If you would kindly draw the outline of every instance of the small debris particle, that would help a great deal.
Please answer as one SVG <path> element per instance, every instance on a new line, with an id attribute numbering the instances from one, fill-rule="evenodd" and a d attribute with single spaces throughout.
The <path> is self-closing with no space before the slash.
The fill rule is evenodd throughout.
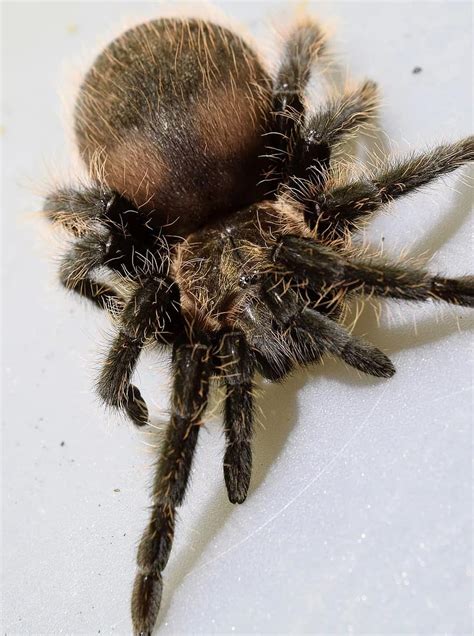
<path id="1" fill-rule="evenodd" d="M 5 132 L 5 126 L 1 125 L 0 126 L 0 136 L 3 136 Z"/>
<path id="2" fill-rule="evenodd" d="M 126 533 L 124 533 L 123 535 L 125 538 L 126 534 Z"/>
<path id="3" fill-rule="evenodd" d="M 119 488 L 115 488 L 114 491 L 115 492 L 120 492 L 120 489 Z"/>
<path id="4" fill-rule="evenodd" d="M 65 446 L 65 441 L 61 441 L 60 446 L 63 447 Z"/>
<path id="5" fill-rule="evenodd" d="M 421 73 L 423 69 L 419 66 L 415 66 L 412 71 L 412 74 L 417 74 Z"/>
<path id="6" fill-rule="evenodd" d="M 78 29 L 78 28 L 77 24 L 73 23 L 69 23 L 66 28 L 68 33 L 70 34 L 74 34 L 77 33 Z"/>

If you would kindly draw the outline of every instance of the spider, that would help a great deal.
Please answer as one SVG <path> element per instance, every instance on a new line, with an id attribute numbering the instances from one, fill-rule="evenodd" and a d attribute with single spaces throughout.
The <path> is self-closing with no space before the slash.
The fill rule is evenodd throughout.
<path id="1" fill-rule="evenodd" d="M 382 207 L 474 159 L 474 136 L 401 159 L 392 157 L 360 178 L 342 178 L 333 154 L 339 143 L 371 121 L 377 106 L 377 86 L 368 80 L 331 98 L 318 110 L 308 110 L 306 94 L 312 68 L 325 49 L 326 40 L 320 24 L 308 18 L 294 25 L 284 43 L 279 69 L 273 78 L 247 43 L 236 33 L 210 22 L 196 19 L 155 19 L 127 31 L 106 47 L 83 79 L 75 107 L 75 136 L 90 177 L 86 185 L 58 187 L 47 196 L 43 209 L 47 218 L 70 233 L 72 243 L 60 261 L 60 279 L 65 286 L 111 314 L 117 330 L 96 385 L 104 404 L 123 410 L 138 427 L 148 424 L 148 408 L 131 377 L 144 346 L 166 347 L 172 350 L 173 379 L 170 420 L 160 452 L 153 484 L 151 516 L 138 548 L 138 569 L 132 593 L 132 617 L 135 634 L 151 634 L 157 618 L 162 592 L 162 575 L 171 551 L 177 509 L 183 501 L 212 380 L 224 386 L 224 478 L 230 502 L 243 503 L 251 480 L 254 374 L 278 382 L 297 367 L 318 362 L 329 353 L 368 375 L 390 378 L 396 370 L 385 353 L 347 331 L 340 320 L 345 306 L 353 296 L 372 296 L 412 301 L 436 300 L 473 307 L 474 277 L 448 278 L 365 255 L 350 242 L 353 235 Z"/>

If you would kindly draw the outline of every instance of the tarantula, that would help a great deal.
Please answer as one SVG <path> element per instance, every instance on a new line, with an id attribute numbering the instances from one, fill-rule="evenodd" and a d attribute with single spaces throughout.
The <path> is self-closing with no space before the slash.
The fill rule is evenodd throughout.
<path id="1" fill-rule="evenodd" d="M 414 301 L 437 300 L 473 307 L 474 276 L 452 279 L 357 254 L 349 239 L 381 207 L 474 159 L 474 136 L 402 159 L 391 158 L 363 178 L 340 179 L 331 158 L 336 145 L 371 120 L 377 105 L 377 86 L 369 80 L 328 100 L 319 110 L 308 110 L 305 95 L 312 68 L 326 45 L 322 28 L 309 18 L 295 25 L 286 39 L 278 72 L 273 80 L 255 53 L 238 34 L 204 20 L 156 19 L 126 31 L 98 56 L 81 85 L 75 109 L 75 133 L 79 150 L 90 174 L 89 185 L 55 189 L 46 199 L 44 210 L 48 219 L 63 226 L 72 236 L 72 245 L 62 258 L 59 275 L 63 285 L 114 315 L 117 331 L 96 386 L 105 404 L 124 410 L 138 427 L 148 424 L 148 410 L 138 388 L 130 381 L 143 346 L 171 346 L 174 376 L 170 420 L 158 461 L 153 485 L 151 517 L 138 549 L 138 569 L 132 594 L 132 614 L 135 633 L 150 634 L 156 621 L 162 592 L 162 574 L 171 551 L 177 507 L 183 502 L 198 434 L 207 404 L 210 379 L 216 379 L 225 387 L 224 422 L 225 439 L 224 474 L 229 501 L 242 504 L 249 488 L 252 460 L 254 374 L 278 382 L 297 366 L 316 363 L 328 352 L 366 374 L 387 378 L 395 374 L 394 366 L 383 352 L 347 331 L 341 323 L 341 312 L 352 295 L 370 295 Z"/>

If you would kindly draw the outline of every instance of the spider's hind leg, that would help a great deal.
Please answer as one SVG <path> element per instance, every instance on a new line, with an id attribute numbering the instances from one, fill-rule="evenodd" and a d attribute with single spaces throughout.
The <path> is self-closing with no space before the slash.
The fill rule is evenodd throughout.
<path id="1" fill-rule="evenodd" d="M 269 134 L 268 154 L 271 159 L 271 166 L 265 181 L 272 182 L 276 181 L 285 182 L 290 181 L 290 185 L 295 185 L 300 178 L 311 178 L 317 184 L 323 183 L 328 172 L 332 148 L 344 137 L 354 133 L 373 118 L 378 103 L 377 88 L 375 82 L 367 81 L 352 89 L 347 89 L 340 95 L 330 98 L 319 110 L 308 117 L 305 116 L 305 103 L 304 94 L 310 78 L 312 64 L 323 52 L 325 44 L 325 34 L 318 24 L 310 20 L 296 27 L 291 33 L 286 43 L 282 62 L 278 72 L 274 88 L 273 109 L 275 113 L 274 132 Z"/>
<path id="2" fill-rule="evenodd" d="M 311 67 L 315 60 L 323 51 L 326 38 L 323 29 L 315 22 L 311 20 L 306 20 L 293 29 L 286 41 L 282 60 L 277 75 L 273 92 L 273 110 L 282 116 L 291 112 L 299 114 L 304 113 L 304 92 L 310 78 Z M 283 119 L 279 121 L 284 126 L 286 121 Z"/>
<path id="3" fill-rule="evenodd" d="M 317 23 L 311 20 L 306 20 L 295 27 L 289 35 L 286 41 L 280 66 L 277 73 L 273 89 L 273 97 L 272 110 L 274 114 L 272 130 L 267 136 L 267 155 L 270 159 L 270 167 L 263 182 L 271 184 L 278 184 L 288 178 L 289 165 L 302 122 L 305 110 L 305 102 L 304 95 L 310 76 L 312 64 L 323 51 L 325 42 L 325 33 Z"/>

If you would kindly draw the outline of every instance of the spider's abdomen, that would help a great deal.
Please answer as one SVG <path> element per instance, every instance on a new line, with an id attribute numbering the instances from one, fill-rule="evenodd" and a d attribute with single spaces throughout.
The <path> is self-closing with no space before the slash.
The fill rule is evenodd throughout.
<path id="1" fill-rule="evenodd" d="M 88 73 L 81 88 L 76 108 L 75 130 L 80 151 L 93 177 L 102 179 L 111 188 L 146 210 L 155 210 L 152 221 L 159 225 L 171 223 L 170 233 L 184 235 L 213 216 L 232 212 L 255 200 L 259 171 L 259 155 L 263 153 L 264 141 L 270 110 L 269 79 L 256 56 L 241 38 L 228 30 L 210 23 L 196 20 L 160 19 L 133 28 L 114 41 L 101 53 Z"/>

